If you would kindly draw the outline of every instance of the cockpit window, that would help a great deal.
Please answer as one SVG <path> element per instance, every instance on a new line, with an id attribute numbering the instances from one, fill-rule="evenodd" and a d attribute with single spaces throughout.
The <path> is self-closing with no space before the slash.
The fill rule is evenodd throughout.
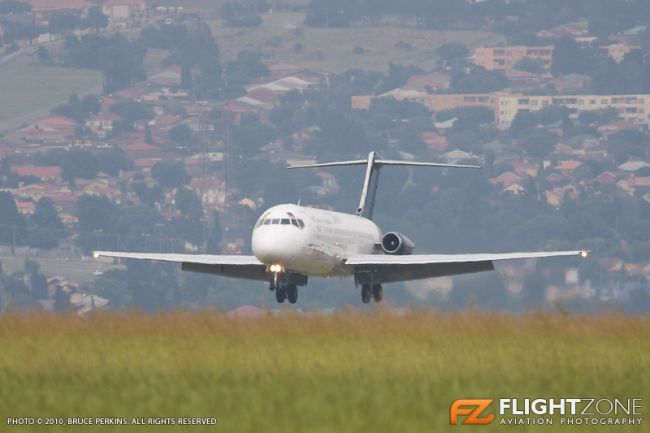
<path id="1" fill-rule="evenodd" d="M 288 225 L 290 224 L 290 220 L 288 219 L 282 219 L 281 222 L 282 225 Z"/>
<path id="2" fill-rule="evenodd" d="M 304 220 L 298 219 L 297 221 L 299 226 L 301 229 L 305 227 L 305 225 L 303 221 Z"/>
<path id="3" fill-rule="evenodd" d="M 263 223 L 264 225 L 268 225 L 271 224 L 271 219 L 265 219 Z"/>
<path id="4" fill-rule="evenodd" d="M 273 225 L 275 225 L 279 224 L 280 220 L 281 219 L 273 219 L 272 222 Z"/>
<path id="5" fill-rule="evenodd" d="M 291 219 L 291 224 L 297 227 L 299 227 L 299 225 L 296 219 Z"/>

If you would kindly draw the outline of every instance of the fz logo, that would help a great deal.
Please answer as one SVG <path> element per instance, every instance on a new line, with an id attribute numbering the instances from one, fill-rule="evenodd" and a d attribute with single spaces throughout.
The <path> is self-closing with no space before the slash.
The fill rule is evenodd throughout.
<path id="1" fill-rule="evenodd" d="M 457 425 L 459 416 L 467 417 L 460 423 L 463 425 L 486 425 L 492 423 L 496 415 L 489 413 L 483 416 L 481 416 L 487 409 L 493 401 L 492 399 L 461 399 L 453 402 L 450 408 L 450 425 Z"/>

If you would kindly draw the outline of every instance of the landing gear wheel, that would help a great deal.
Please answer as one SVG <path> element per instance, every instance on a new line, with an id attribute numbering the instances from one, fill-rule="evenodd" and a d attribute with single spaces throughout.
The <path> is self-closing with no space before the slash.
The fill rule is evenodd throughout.
<path id="1" fill-rule="evenodd" d="M 297 302 L 298 296 L 298 289 L 296 285 L 295 284 L 291 284 L 287 286 L 286 291 L 287 297 L 289 301 L 291 304 L 295 304 Z"/>
<path id="2" fill-rule="evenodd" d="M 283 303 L 287 297 L 287 291 L 285 288 L 281 287 L 277 287 L 275 290 L 276 300 L 279 303 Z"/>
<path id="3" fill-rule="evenodd" d="M 369 284 L 364 284 L 362 285 L 361 294 L 362 302 L 365 304 L 369 303 L 373 295 L 371 287 Z"/>
<path id="4" fill-rule="evenodd" d="M 383 288 L 381 284 L 374 284 L 372 287 L 372 293 L 374 301 L 378 303 L 383 299 Z"/>

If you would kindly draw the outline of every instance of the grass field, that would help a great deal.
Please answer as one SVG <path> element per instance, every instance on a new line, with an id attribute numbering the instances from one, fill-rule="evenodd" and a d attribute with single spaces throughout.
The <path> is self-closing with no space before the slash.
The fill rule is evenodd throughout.
<path id="1" fill-rule="evenodd" d="M 0 94 L 2 98 L 0 102 L 0 122 L 12 119 L 58 103 L 66 101 L 71 94 L 82 94 L 102 84 L 101 74 L 97 71 L 46 66 L 39 63 L 35 56 L 25 59 L 21 59 L 0 68 Z"/>
<path id="2" fill-rule="evenodd" d="M 239 51 L 244 49 L 260 51 L 271 61 L 289 63 L 324 71 L 341 72 L 353 68 L 381 71 L 386 71 L 389 62 L 401 64 L 415 64 L 426 70 L 434 69 L 436 61 L 435 51 L 440 45 L 450 42 L 457 42 L 472 47 L 479 45 L 494 44 L 502 41 L 503 37 L 494 33 L 475 31 L 436 31 L 394 26 L 375 26 L 344 28 L 313 28 L 303 27 L 304 14 L 292 13 L 275 13 L 263 15 L 264 22 L 260 27 L 248 29 L 226 27 L 219 21 L 211 22 L 212 31 L 222 51 L 223 61 L 227 62 L 233 59 Z M 404 50 L 395 45 L 399 42 L 410 44 L 412 49 Z M 302 44 L 302 49 L 298 52 L 294 48 L 296 43 Z M 354 53 L 356 46 L 364 50 L 361 54 Z"/>
<path id="3" fill-rule="evenodd" d="M 468 430 L 448 425 L 448 408 L 453 400 L 461 398 L 538 397 L 588 397 L 650 399 L 650 318 L 612 315 L 582 317 L 536 314 L 517 316 L 471 313 L 444 315 L 428 312 L 414 312 L 398 315 L 381 311 L 371 314 L 344 312 L 329 316 L 288 314 L 255 318 L 230 318 L 216 313 L 108 314 L 86 319 L 42 314 L 0 315 L 0 418 L 2 431 L 107 431 L 344 432 L 412 432 Z M 168 427 L 153 426 L 99 427 L 7 427 L 6 417 L 217 417 L 218 426 Z M 596 431 L 594 427 L 491 426 L 480 431 Z M 649 431 L 642 427 L 617 427 L 614 431 Z"/>

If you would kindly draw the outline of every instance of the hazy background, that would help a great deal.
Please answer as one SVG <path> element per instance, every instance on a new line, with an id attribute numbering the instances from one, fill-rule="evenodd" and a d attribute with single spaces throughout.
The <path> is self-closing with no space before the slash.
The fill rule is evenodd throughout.
<path id="1" fill-rule="evenodd" d="M 594 251 L 588 260 L 564 259 L 514 263 L 485 274 L 385 286 L 385 300 L 390 306 L 431 305 L 444 310 L 470 307 L 491 310 L 554 309 L 584 312 L 602 311 L 647 312 L 650 307 L 648 292 L 650 193 L 649 127 L 650 101 L 650 5 L 642 0 L 402 1 L 284 1 L 179 2 L 129 1 L 76 6 L 64 0 L 51 3 L 0 1 L 1 50 L 0 67 L 0 263 L 0 308 L 87 311 L 92 308 L 153 310 L 180 307 L 277 307 L 265 284 L 184 273 L 171 264 L 94 262 L 87 256 L 92 249 L 171 252 L 250 253 L 250 230 L 263 209 L 278 203 L 297 202 L 349 212 L 355 208 L 363 179 L 362 169 L 286 172 L 288 161 L 336 160 L 363 157 L 372 149 L 389 158 L 480 163 L 482 171 L 389 168 L 382 170 L 375 221 L 386 230 L 398 230 L 415 240 L 418 252 L 490 252 L 586 248 Z M 351 280 L 312 279 L 301 292 L 299 308 L 306 310 L 362 305 Z M 476 48 L 495 48 L 487 58 Z"/>

